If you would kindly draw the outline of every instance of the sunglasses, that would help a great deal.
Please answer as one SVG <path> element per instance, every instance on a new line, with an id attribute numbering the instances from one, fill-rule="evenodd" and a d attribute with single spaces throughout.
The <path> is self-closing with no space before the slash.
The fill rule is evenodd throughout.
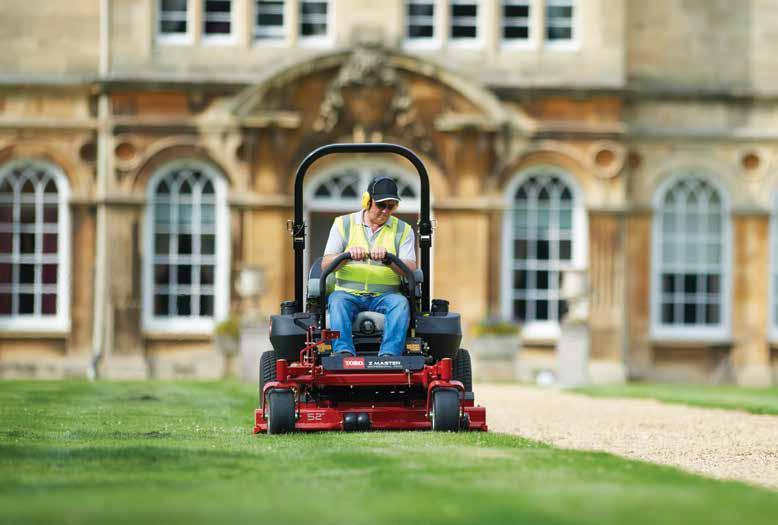
<path id="1" fill-rule="evenodd" d="M 383 202 L 376 202 L 375 205 L 381 210 L 387 210 L 391 211 L 398 207 L 398 203 L 394 201 L 387 201 Z"/>

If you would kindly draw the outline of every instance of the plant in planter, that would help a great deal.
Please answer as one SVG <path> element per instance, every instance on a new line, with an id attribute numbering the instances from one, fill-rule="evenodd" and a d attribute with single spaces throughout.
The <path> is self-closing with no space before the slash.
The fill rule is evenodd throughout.
<path id="1" fill-rule="evenodd" d="M 216 325 L 214 329 L 214 341 L 217 350 L 224 355 L 229 356 L 237 355 L 239 349 L 240 327 L 240 318 L 233 314 L 228 317 Z"/>
<path id="2" fill-rule="evenodd" d="M 471 327 L 471 334 L 470 347 L 475 364 L 477 375 L 482 379 L 510 380 L 514 378 L 514 365 L 520 346 L 520 325 L 515 322 L 492 317 L 488 317 Z"/>

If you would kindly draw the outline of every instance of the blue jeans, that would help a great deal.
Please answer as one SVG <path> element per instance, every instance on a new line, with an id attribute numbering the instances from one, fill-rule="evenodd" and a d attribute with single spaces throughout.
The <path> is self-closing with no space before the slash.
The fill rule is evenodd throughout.
<path id="1" fill-rule="evenodd" d="M 345 351 L 354 355 L 355 351 L 352 336 L 352 323 L 358 313 L 371 310 L 385 315 L 385 323 L 379 355 L 392 355 L 397 356 L 403 353 L 410 317 L 410 308 L 407 300 L 401 293 L 387 293 L 374 296 L 361 296 L 341 291 L 334 291 L 328 298 L 330 329 L 340 331 L 340 337 L 333 342 L 333 352 Z"/>

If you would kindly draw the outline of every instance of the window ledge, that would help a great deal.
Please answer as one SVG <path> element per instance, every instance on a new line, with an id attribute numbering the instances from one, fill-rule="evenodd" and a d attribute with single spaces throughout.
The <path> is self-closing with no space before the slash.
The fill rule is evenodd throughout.
<path id="1" fill-rule="evenodd" d="M 147 331 L 143 335 L 146 340 L 155 341 L 178 341 L 201 342 L 211 341 L 214 336 L 210 333 L 175 332 Z"/>
<path id="2" fill-rule="evenodd" d="M 734 345 L 733 341 L 728 339 L 714 340 L 695 340 L 681 339 L 663 338 L 661 339 L 651 339 L 651 347 L 657 349 L 664 349 L 668 350 L 677 349 L 721 350 L 730 350 Z"/>
<path id="3" fill-rule="evenodd" d="M 67 339 L 70 335 L 70 331 L 57 329 L 55 330 L 29 330 L 7 329 L 0 329 L 0 339 L 41 339 L 62 340 Z"/>

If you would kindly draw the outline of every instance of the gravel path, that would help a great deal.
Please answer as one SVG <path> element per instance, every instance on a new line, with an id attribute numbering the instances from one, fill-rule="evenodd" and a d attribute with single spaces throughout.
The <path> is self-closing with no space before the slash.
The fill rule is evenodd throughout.
<path id="1" fill-rule="evenodd" d="M 487 421 L 491 431 L 514 434 L 563 448 L 604 451 L 628 458 L 673 466 L 710 477 L 739 480 L 778 490 L 778 416 L 756 415 L 730 410 L 696 408 L 639 399 L 599 399 L 552 390 L 510 385 L 493 385 L 481 384 L 474 387 L 477 403 L 487 407 Z"/>

